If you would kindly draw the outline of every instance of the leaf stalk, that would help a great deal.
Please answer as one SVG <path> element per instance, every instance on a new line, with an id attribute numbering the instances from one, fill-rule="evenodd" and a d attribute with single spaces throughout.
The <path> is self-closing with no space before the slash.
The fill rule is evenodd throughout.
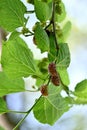
<path id="1" fill-rule="evenodd" d="M 36 101 L 32 107 L 25 113 L 27 113 L 18 123 L 13 129 L 14 130 L 16 130 L 23 122 L 26 118 L 36 105 L 41 98 L 43 96 L 41 95 Z"/>

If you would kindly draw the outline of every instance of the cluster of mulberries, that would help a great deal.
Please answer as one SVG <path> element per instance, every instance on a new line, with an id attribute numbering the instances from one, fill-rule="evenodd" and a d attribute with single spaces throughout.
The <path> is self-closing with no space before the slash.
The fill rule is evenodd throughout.
<path id="1" fill-rule="evenodd" d="M 51 76 L 51 81 L 55 86 L 59 86 L 60 84 L 60 79 L 56 69 L 56 64 L 53 62 L 49 64 L 48 69 L 49 73 Z"/>
<path id="2" fill-rule="evenodd" d="M 59 86 L 60 84 L 60 78 L 56 69 L 56 64 L 53 62 L 49 64 L 48 69 L 49 73 L 51 77 L 51 81 L 55 86 Z M 43 85 L 40 87 L 40 90 L 43 96 L 48 96 L 48 91 L 47 84 Z"/>

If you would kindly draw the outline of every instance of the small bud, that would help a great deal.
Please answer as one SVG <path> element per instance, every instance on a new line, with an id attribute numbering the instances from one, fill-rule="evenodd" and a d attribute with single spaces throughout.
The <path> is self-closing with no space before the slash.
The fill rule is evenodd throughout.
<path id="1" fill-rule="evenodd" d="M 48 94 L 47 85 L 42 85 L 40 88 L 40 90 L 43 96 L 48 96 Z"/>

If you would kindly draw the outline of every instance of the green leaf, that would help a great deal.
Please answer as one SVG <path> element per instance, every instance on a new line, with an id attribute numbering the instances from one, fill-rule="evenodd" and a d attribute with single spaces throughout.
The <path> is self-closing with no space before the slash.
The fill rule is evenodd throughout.
<path id="1" fill-rule="evenodd" d="M 66 39 L 69 35 L 71 28 L 71 22 L 69 21 L 68 20 L 64 26 L 62 32 L 63 30 L 62 34 L 63 32 L 64 42 Z"/>
<path id="2" fill-rule="evenodd" d="M 55 39 L 53 34 L 51 32 L 49 36 L 50 43 L 50 47 L 48 55 L 49 61 L 52 62 L 55 60 L 57 51 L 56 48 L 55 43 Z"/>
<path id="3" fill-rule="evenodd" d="M 28 3 L 33 4 L 34 4 L 34 0 L 27 0 Z"/>
<path id="4" fill-rule="evenodd" d="M 71 28 L 71 22 L 69 21 L 67 21 L 61 30 L 61 26 L 60 29 L 58 26 L 58 30 L 57 28 L 56 32 L 58 39 L 59 44 L 60 43 L 64 43 L 69 35 Z"/>
<path id="5" fill-rule="evenodd" d="M 51 12 L 49 6 L 46 2 L 43 2 L 38 0 L 34 0 L 35 12 L 38 19 L 42 22 L 44 22 L 50 19 L 51 15 Z"/>
<path id="6" fill-rule="evenodd" d="M 63 99 L 59 93 L 60 92 L 60 88 L 57 88 L 54 86 L 49 86 L 51 87 L 50 89 L 50 93 L 48 97 L 44 96 L 46 97 L 41 97 L 41 98 L 36 105 L 33 110 L 35 118 L 40 122 L 46 124 L 46 123 L 52 125 L 61 117 L 63 113 L 67 111 L 69 108 L 68 103 L 64 98 Z M 54 87 L 54 93 L 53 91 L 53 87 Z"/>
<path id="7" fill-rule="evenodd" d="M 61 22 L 65 19 L 66 15 L 66 12 L 65 7 L 63 3 L 64 2 L 60 2 L 59 6 L 60 8 L 61 9 L 57 8 L 59 10 L 57 11 L 56 12 L 56 20 L 57 22 Z M 61 13 L 59 13 L 60 10 Z M 57 14 L 57 12 L 58 12 L 58 13 Z"/>
<path id="8" fill-rule="evenodd" d="M 44 74 L 48 74 L 48 65 L 49 63 L 47 58 L 43 58 L 40 62 L 39 60 L 38 66 L 40 71 Z"/>
<path id="9" fill-rule="evenodd" d="M 64 43 L 65 42 L 63 32 L 64 31 L 60 28 L 62 27 L 58 27 L 56 31 L 56 34 L 59 45 L 60 43 Z"/>
<path id="10" fill-rule="evenodd" d="M 3 42 L 2 53 L 1 60 L 2 66 L 7 75 L 11 78 L 24 77 L 28 77 L 30 75 L 35 75 L 36 73 L 36 68 L 32 53 L 29 48 L 28 48 L 26 44 L 21 38 L 17 37 L 16 39 L 7 41 L 8 42 Z"/>
<path id="11" fill-rule="evenodd" d="M 9 40 L 12 40 L 17 38 L 20 34 L 20 32 L 19 32 L 16 31 L 12 32 L 9 38 Z"/>
<path id="12" fill-rule="evenodd" d="M 0 126 L 0 130 L 5 130 L 5 129 Z"/>
<path id="13" fill-rule="evenodd" d="M 41 86 L 44 82 L 45 81 L 39 78 L 36 78 L 36 85 L 39 89 Z"/>
<path id="14" fill-rule="evenodd" d="M 49 61 L 48 63 L 48 58 L 43 58 L 43 59 L 38 61 L 37 65 L 39 69 L 39 71 L 40 71 L 42 76 L 40 77 L 36 77 L 36 85 L 37 87 L 41 87 L 42 84 L 44 83 L 44 84 L 48 82 L 48 67 Z M 41 79 L 41 77 L 42 77 L 42 78 Z"/>
<path id="15" fill-rule="evenodd" d="M 87 98 L 82 97 L 84 98 L 80 97 L 82 98 L 78 97 L 76 97 L 74 100 L 73 104 L 77 104 L 77 105 L 81 104 L 85 105 L 86 104 L 87 106 Z"/>
<path id="16" fill-rule="evenodd" d="M 70 82 L 68 73 L 66 69 L 67 68 L 58 68 L 58 72 L 62 81 L 64 85 L 68 86 Z"/>
<path id="17" fill-rule="evenodd" d="M 82 81 L 76 85 L 74 94 L 78 97 L 83 98 L 87 98 L 87 79 L 86 79 Z"/>
<path id="18" fill-rule="evenodd" d="M 87 79 L 84 80 L 80 82 L 76 85 L 75 90 L 73 93 L 75 95 L 74 102 L 76 104 L 87 104 Z"/>
<path id="19" fill-rule="evenodd" d="M 49 3 L 50 2 L 52 2 L 52 0 L 41 0 L 41 1 Z"/>
<path id="20" fill-rule="evenodd" d="M 24 13 L 26 12 L 26 8 L 23 3 L 19 0 L 0 0 L 0 26 L 4 28 L 8 31 L 12 31 L 19 27 L 24 26 L 24 24 L 26 21 L 24 17 Z"/>
<path id="21" fill-rule="evenodd" d="M 58 59 L 57 62 L 57 67 L 61 67 L 62 69 L 62 67 L 67 68 L 69 66 L 70 62 L 70 55 L 69 48 L 67 44 L 68 43 L 61 43 L 63 44 L 59 44 L 59 51 L 57 59 Z"/>
<path id="22" fill-rule="evenodd" d="M 51 95 L 59 94 L 60 93 L 62 89 L 61 86 L 56 87 L 56 86 L 51 83 L 50 83 L 48 87 L 48 93 L 49 97 Z"/>
<path id="23" fill-rule="evenodd" d="M 43 79 L 39 77 L 37 78 L 36 79 L 36 85 L 39 89 L 44 83 L 45 85 L 48 81 L 48 75 L 47 74 L 43 74 Z"/>
<path id="24" fill-rule="evenodd" d="M 38 48 L 41 49 L 41 52 L 44 52 L 49 50 L 49 38 L 46 32 L 39 23 L 36 24 L 35 33 L 35 42 Z"/>
<path id="25" fill-rule="evenodd" d="M 7 77 L 3 72 L 0 72 L 0 97 L 11 93 L 20 92 L 25 91 L 25 88 L 23 87 L 25 87 L 23 79 L 21 78 L 16 79 L 12 80 Z"/>
<path id="26" fill-rule="evenodd" d="M 0 114 L 3 114 L 9 111 L 6 105 L 6 103 L 3 98 L 0 98 Z"/>

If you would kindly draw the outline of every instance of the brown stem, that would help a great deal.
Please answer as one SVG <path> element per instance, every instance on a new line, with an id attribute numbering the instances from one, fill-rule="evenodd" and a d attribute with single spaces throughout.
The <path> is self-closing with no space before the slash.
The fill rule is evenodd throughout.
<path id="1" fill-rule="evenodd" d="M 51 22 L 53 26 L 53 32 L 55 40 L 55 42 L 57 53 L 56 55 L 58 55 L 59 46 L 58 45 L 58 41 L 56 35 L 56 31 L 55 18 L 55 1 L 53 0 L 53 7 L 52 18 Z"/>

